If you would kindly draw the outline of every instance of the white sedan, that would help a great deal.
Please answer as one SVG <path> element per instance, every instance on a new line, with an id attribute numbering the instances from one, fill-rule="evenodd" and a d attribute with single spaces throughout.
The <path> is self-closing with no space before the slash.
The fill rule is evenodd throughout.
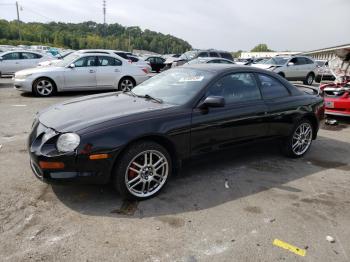
<path id="1" fill-rule="evenodd" d="M 45 54 L 40 53 L 31 51 L 23 50 L 18 50 L 14 51 L 10 51 L 4 52 L 0 54 L 0 76 L 5 75 L 12 75 L 16 72 L 24 69 L 36 67 L 39 63 L 43 61 L 52 60 L 53 58 Z"/>
<path id="2" fill-rule="evenodd" d="M 103 54 L 99 53 L 73 53 L 54 65 L 47 67 L 39 67 L 27 70 L 23 70 L 16 73 L 14 77 L 14 86 L 18 91 L 31 92 L 38 96 L 52 96 L 55 92 L 66 91 L 91 90 L 106 90 L 108 89 L 126 91 L 131 89 L 138 84 L 148 79 L 148 75 L 141 69 L 116 55 Z"/>

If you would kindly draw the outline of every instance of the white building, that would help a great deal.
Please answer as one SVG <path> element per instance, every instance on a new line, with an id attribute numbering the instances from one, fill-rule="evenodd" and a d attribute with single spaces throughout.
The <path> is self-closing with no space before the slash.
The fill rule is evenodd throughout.
<path id="1" fill-rule="evenodd" d="M 246 59 L 248 58 L 252 58 L 269 57 L 274 57 L 278 55 L 281 56 L 285 55 L 286 56 L 299 54 L 301 52 L 292 52 L 287 51 L 283 52 L 242 52 L 240 56 L 240 58 Z"/>
<path id="2" fill-rule="evenodd" d="M 346 45 L 342 45 L 331 47 L 305 52 L 301 53 L 304 55 L 307 55 L 312 57 L 317 60 L 330 60 L 334 58 L 338 55 L 338 56 L 342 56 L 342 53 L 345 53 L 350 51 L 350 44 L 344 44 Z"/>

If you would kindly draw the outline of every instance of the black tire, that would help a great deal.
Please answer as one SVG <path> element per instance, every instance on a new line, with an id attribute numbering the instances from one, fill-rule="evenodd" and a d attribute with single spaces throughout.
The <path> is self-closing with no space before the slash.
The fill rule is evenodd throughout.
<path id="1" fill-rule="evenodd" d="M 285 74 L 283 72 L 279 72 L 278 75 L 279 75 L 284 78 L 285 78 Z"/>
<path id="2" fill-rule="evenodd" d="M 316 83 L 320 83 L 321 81 L 321 76 L 317 75 L 319 76 L 316 76 L 315 81 Z"/>
<path id="3" fill-rule="evenodd" d="M 41 77 L 43 78 L 38 78 L 38 79 L 34 81 L 32 89 L 34 94 L 37 96 L 42 97 L 48 97 L 54 95 L 57 91 L 55 83 L 50 79 L 49 78 Z M 44 91 L 45 90 L 47 91 Z"/>
<path id="4" fill-rule="evenodd" d="M 133 78 L 129 77 L 123 77 L 119 82 L 118 86 L 118 90 L 121 91 L 129 91 L 133 89 L 136 85 L 135 80 Z"/>
<path id="5" fill-rule="evenodd" d="M 313 81 L 314 81 L 315 77 L 314 73 L 309 73 L 306 77 L 306 78 L 303 82 L 303 84 L 308 85 L 312 85 Z"/>
<path id="6" fill-rule="evenodd" d="M 155 196 L 164 188 L 172 173 L 172 160 L 168 151 L 161 145 L 152 141 L 146 141 L 148 140 L 135 143 L 129 146 L 115 165 L 113 172 L 113 185 L 119 193 L 123 199 L 144 200 Z M 152 160 L 157 162 L 164 158 L 164 160 L 156 168 L 143 165 L 141 168 L 136 165 L 139 160 L 144 161 L 144 153 L 152 151 Z M 157 169 L 160 169 L 162 173 L 166 174 L 164 180 L 158 180 L 159 174 L 157 174 Z M 134 178 L 136 183 L 130 184 L 130 189 L 127 185 L 127 180 L 129 184 Z M 147 192 L 146 187 L 152 187 L 153 182 L 153 191 Z M 157 176 L 157 182 L 161 182 L 156 186 L 156 180 L 154 180 Z M 136 169 L 138 168 L 140 173 L 135 172 Z M 149 161 L 151 157 L 149 155 L 148 160 Z M 138 188 L 139 193 L 136 193 Z M 130 175 L 134 175 L 131 178 Z"/>
<path id="7" fill-rule="evenodd" d="M 289 136 L 282 141 L 281 147 L 283 154 L 287 156 L 288 157 L 295 158 L 299 158 L 305 155 L 310 148 L 312 143 L 313 137 L 315 131 L 313 126 L 310 121 L 306 119 L 302 119 L 294 126 L 293 130 Z M 302 145 L 300 149 L 298 146 L 294 149 L 293 150 L 293 145 L 295 145 L 298 139 L 295 139 L 296 134 L 301 126 L 306 126 L 310 128 L 311 132 L 305 139 L 305 143 L 307 141 L 308 144 L 305 150 L 302 150 Z M 301 152 L 297 153 L 296 154 L 297 148 L 299 148 Z M 305 138 L 301 139 L 302 140 Z"/>

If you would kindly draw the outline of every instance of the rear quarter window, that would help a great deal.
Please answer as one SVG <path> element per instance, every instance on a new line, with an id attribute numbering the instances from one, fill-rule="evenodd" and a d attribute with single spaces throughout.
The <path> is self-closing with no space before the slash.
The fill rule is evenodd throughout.
<path id="1" fill-rule="evenodd" d="M 260 80 L 261 90 L 264 99 L 272 99 L 286 97 L 290 95 L 289 91 L 288 90 L 281 82 L 274 78 L 267 75 L 262 74 L 258 74 L 259 82 Z"/>

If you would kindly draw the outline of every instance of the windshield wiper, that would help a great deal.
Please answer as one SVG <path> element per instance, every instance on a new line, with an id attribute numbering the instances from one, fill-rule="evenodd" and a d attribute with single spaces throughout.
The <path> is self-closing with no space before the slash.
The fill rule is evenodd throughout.
<path id="1" fill-rule="evenodd" d="M 134 97 L 138 97 L 135 93 L 130 90 L 126 90 L 122 92 L 125 94 L 129 93 L 130 94 Z"/>
<path id="2" fill-rule="evenodd" d="M 156 98 L 148 94 L 145 94 L 143 97 L 147 99 L 150 99 L 155 101 L 159 103 L 163 103 L 163 100 L 158 98 Z"/>
<path id="3" fill-rule="evenodd" d="M 138 95 L 134 93 L 134 92 L 130 90 L 123 91 L 124 94 L 129 94 L 133 96 L 134 97 L 144 98 L 153 100 L 159 103 L 163 103 L 163 100 L 158 98 L 156 98 L 148 94 L 142 95 Z"/>

